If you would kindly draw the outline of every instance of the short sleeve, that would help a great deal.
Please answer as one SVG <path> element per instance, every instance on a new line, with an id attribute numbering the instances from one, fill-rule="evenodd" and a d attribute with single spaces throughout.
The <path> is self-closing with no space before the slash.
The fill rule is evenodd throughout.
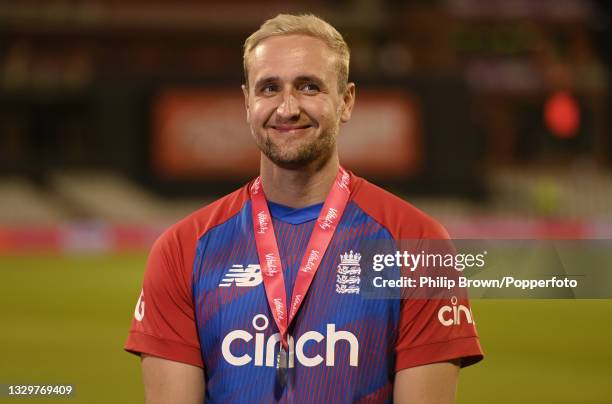
<path id="1" fill-rule="evenodd" d="M 443 287 L 433 287 L 428 289 L 419 288 L 416 292 L 404 289 L 400 306 L 400 316 L 395 347 L 396 360 L 395 371 L 412 367 L 439 362 L 460 359 L 462 367 L 478 362 L 483 356 L 470 307 L 465 290 L 447 290 Z M 398 250 L 411 251 L 415 254 L 436 253 L 435 255 L 454 254 L 455 249 L 447 231 L 441 224 L 415 207 L 388 192 L 357 177 L 352 199 L 371 217 L 387 229 L 398 246 Z M 421 265 L 419 270 L 411 274 L 401 273 L 414 279 L 417 275 L 428 273 L 442 275 L 449 272 L 439 271 L 441 265 Z M 457 272 L 453 268 L 449 274 L 449 278 L 457 278 Z"/>
<path id="2" fill-rule="evenodd" d="M 143 287 L 135 309 L 131 327 L 125 350 L 135 354 L 144 353 L 166 359 L 203 367 L 195 320 L 191 287 L 191 261 L 183 252 L 184 246 L 182 246 L 177 235 L 171 231 L 167 231 L 154 244 L 148 258 L 145 273 Z"/>
<path id="3" fill-rule="evenodd" d="M 460 359 L 462 367 L 476 363 L 483 358 L 483 354 L 474 324 L 474 319 L 467 299 L 454 297 L 447 299 L 407 299 L 402 301 L 400 321 L 396 346 L 396 371 L 412 367 L 433 363 Z"/>
<path id="4" fill-rule="evenodd" d="M 396 371 L 407 368 L 433 363 L 460 359 L 461 368 L 478 362 L 484 357 L 476 329 L 474 317 L 469 302 L 466 288 L 458 287 L 457 279 L 459 272 L 452 267 L 448 267 L 434 259 L 432 263 L 423 264 L 414 273 L 437 281 L 450 280 L 455 281 L 455 286 L 449 287 L 443 283 L 436 286 L 426 286 L 418 288 L 417 292 L 402 301 L 398 337 L 396 345 Z M 411 241 L 418 246 L 415 250 L 424 254 L 436 257 L 456 256 L 456 249 L 445 228 L 430 217 L 425 223 L 421 239 Z M 410 239 L 407 245 L 412 245 Z"/>

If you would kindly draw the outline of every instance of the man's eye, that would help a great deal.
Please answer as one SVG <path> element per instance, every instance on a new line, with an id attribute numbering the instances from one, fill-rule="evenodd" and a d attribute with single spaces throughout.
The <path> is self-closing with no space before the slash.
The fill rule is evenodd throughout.
<path id="1" fill-rule="evenodd" d="M 270 85 L 263 86 L 260 90 L 262 94 L 271 94 L 275 92 L 276 92 L 277 88 L 276 85 L 274 85 L 270 84 Z"/>
<path id="2" fill-rule="evenodd" d="M 313 83 L 307 83 L 302 86 L 302 90 L 306 92 L 311 93 L 319 92 L 320 90 L 319 86 Z"/>

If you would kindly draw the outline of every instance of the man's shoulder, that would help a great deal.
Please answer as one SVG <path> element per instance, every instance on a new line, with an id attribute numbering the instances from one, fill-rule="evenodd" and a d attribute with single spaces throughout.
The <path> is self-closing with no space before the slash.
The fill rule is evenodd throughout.
<path id="1" fill-rule="evenodd" d="M 352 199 L 364 212 L 390 231 L 395 239 L 445 239 L 449 238 L 447 231 L 437 220 L 413 205 L 390 192 L 360 177 L 355 177 L 356 184 Z"/>
<path id="2" fill-rule="evenodd" d="M 168 228 L 162 235 L 160 239 L 182 243 L 193 243 L 206 233 L 213 228 L 222 224 L 230 219 L 240 212 L 244 205 L 249 200 L 247 184 L 246 185 L 214 201 L 191 213 Z"/>

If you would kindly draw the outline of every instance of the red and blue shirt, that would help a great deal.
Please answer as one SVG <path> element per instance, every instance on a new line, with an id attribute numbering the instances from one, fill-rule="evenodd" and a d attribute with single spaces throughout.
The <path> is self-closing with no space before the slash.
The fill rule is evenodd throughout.
<path id="1" fill-rule="evenodd" d="M 391 402 L 394 376 L 398 370 L 431 363 L 459 359 L 464 366 L 481 360 L 482 352 L 473 321 L 450 324 L 440 320 L 440 311 L 449 303 L 443 300 L 366 298 L 359 293 L 360 251 L 368 240 L 447 239 L 448 235 L 440 224 L 413 206 L 363 179 L 351 174 L 351 195 L 347 206 L 303 303 L 289 329 L 291 380 L 279 395 L 276 379 L 275 359 L 280 345 L 278 331 L 266 298 L 254 237 L 250 198 L 247 185 L 188 216 L 163 233 L 154 245 L 148 259 L 143 288 L 125 349 L 131 352 L 147 354 L 202 367 L 206 384 L 206 400 L 210 402 L 266 402 L 274 400 L 304 402 Z M 322 204 L 296 209 L 268 202 L 279 249 L 289 301 L 300 264 Z"/>

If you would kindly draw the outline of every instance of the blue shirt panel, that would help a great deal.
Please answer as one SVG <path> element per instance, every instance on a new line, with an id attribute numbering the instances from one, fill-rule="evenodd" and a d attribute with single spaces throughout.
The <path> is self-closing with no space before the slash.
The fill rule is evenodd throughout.
<path id="1" fill-rule="evenodd" d="M 389 388 L 394 378 L 394 351 L 400 314 L 400 301 L 396 299 L 369 299 L 358 293 L 338 293 L 341 283 L 341 255 L 360 252 L 368 240 L 391 240 L 392 236 L 384 227 L 370 217 L 353 202 L 349 202 L 307 294 L 289 329 L 297 348 L 301 339 L 302 360 L 295 356 L 288 385 L 282 389 L 277 388 L 275 362 L 279 346 L 272 337 L 278 330 L 268 304 L 263 283 L 252 282 L 241 285 L 231 280 L 232 268 L 242 270 L 259 264 L 254 238 L 251 205 L 249 200 L 235 216 L 208 231 L 198 241 L 193 276 L 193 295 L 196 319 L 205 371 L 208 402 L 266 402 L 277 399 L 299 402 L 350 402 L 386 391 L 384 402 L 390 402 Z M 288 305 L 299 267 L 322 204 L 296 210 L 282 205 L 269 203 L 282 264 Z M 351 352 L 357 355 L 357 366 L 350 366 Z M 349 342 L 351 336 L 343 332 L 351 333 L 358 341 L 358 348 Z M 343 268 L 359 269 L 358 264 Z M 333 335 L 339 340 L 332 344 Z"/>

